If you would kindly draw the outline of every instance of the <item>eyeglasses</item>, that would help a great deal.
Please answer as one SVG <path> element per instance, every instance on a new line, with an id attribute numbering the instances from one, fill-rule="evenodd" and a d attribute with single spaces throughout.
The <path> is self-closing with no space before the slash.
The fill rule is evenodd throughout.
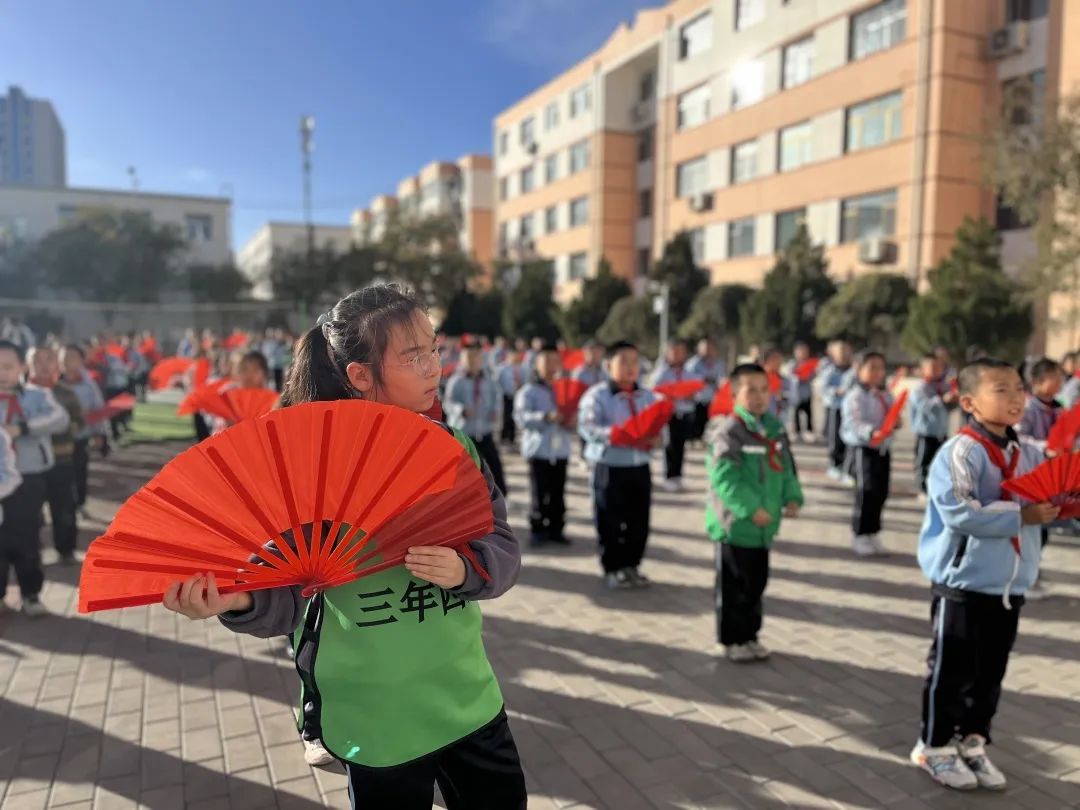
<path id="1" fill-rule="evenodd" d="M 442 363 L 440 353 L 438 349 L 427 352 L 419 352 L 409 361 L 402 363 L 398 363 L 390 364 L 400 367 L 411 367 L 416 375 L 422 377 L 426 377 L 430 375 L 435 371 L 441 369 Z"/>

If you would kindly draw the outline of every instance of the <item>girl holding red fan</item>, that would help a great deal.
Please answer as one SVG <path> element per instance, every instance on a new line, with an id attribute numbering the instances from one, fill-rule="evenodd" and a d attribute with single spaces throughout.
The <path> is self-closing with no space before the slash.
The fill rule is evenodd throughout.
<path id="1" fill-rule="evenodd" d="M 483 647 L 478 600 L 498 597 L 515 583 L 520 565 L 520 550 L 507 521 L 506 503 L 483 465 L 495 520 L 492 534 L 469 543 L 488 579 L 449 547 L 414 547 L 402 565 L 304 599 L 298 586 L 221 596 L 212 575 L 175 583 L 165 595 L 165 607 L 193 618 L 217 616 L 228 629 L 266 638 L 297 631 L 296 664 L 303 683 L 307 708 L 321 715 L 324 744 L 347 768 L 352 808 L 431 808 L 436 781 L 450 810 L 526 807 L 525 782 L 498 685 Z M 439 352 L 432 326 L 417 298 L 393 285 L 376 285 L 354 292 L 337 303 L 301 340 L 281 404 L 360 398 L 421 413 L 432 406 L 440 381 Z M 455 432 L 455 436 L 476 456 L 467 438 Z"/>
<path id="2" fill-rule="evenodd" d="M 651 390 L 639 387 L 640 359 L 638 348 L 628 341 L 620 341 L 608 348 L 610 384 L 597 384 L 584 395 L 579 408 L 579 432 L 586 441 L 586 459 L 592 463 L 591 487 L 605 583 L 611 589 L 645 588 L 650 582 L 639 570 L 648 537 L 652 489 L 650 467 L 651 450 L 663 445 L 663 435 L 642 446 L 617 446 L 612 443 L 613 428 L 626 423 L 658 400 Z"/>
<path id="3" fill-rule="evenodd" d="M 536 547 L 548 542 L 564 545 L 569 543 L 563 533 L 565 518 L 565 488 L 568 462 L 576 424 L 576 412 L 567 415 L 558 406 L 552 384 L 562 371 L 561 357 L 555 346 L 545 346 L 535 360 L 534 379 L 519 391 L 515 399 L 514 417 L 521 436 L 521 455 L 529 464 L 530 487 L 530 544 Z"/>
<path id="4" fill-rule="evenodd" d="M 682 474 L 686 443 L 693 433 L 695 414 L 695 405 L 693 397 L 676 399 L 674 416 L 669 424 L 669 439 L 665 452 L 665 480 L 662 488 L 669 492 L 678 492 L 683 490 Z M 689 380 L 700 379 L 686 365 L 689 353 L 689 345 L 685 340 L 675 339 L 667 348 L 664 360 L 653 373 L 650 382 L 650 387 L 655 388 L 661 385 Z"/>
<path id="5" fill-rule="evenodd" d="M 860 355 L 856 365 L 857 385 L 844 396 L 841 417 L 841 437 L 852 456 L 852 462 L 856 483 L 856 497 L 852 522 L 853 534 L 853 550 L 857 556 L 880 556 L 886 553 L 880 540 L 881 516 L 889 491 L 891 459 L 891 438 L 883 434 L 882 428 L 893 401 L 892 395 L 884 389 L 886 374 L 885 358 L 880 352 L 866 351 Z"/>

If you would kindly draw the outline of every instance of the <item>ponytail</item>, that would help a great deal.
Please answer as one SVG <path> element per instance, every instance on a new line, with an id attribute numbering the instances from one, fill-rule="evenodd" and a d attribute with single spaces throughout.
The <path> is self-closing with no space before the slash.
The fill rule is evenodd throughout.
<path id="1" fill-rule="evenodd" d="M 411 292 L 393 284 L 375 284 L 356 291 L 343 298 L 330 310 L 319 318 L 319 322 L 302 337 L 295 348 L 293 364 L 280 399 L 282 407 L 317 401 L 330 401 L 358 397 L 359 393 L 348 380 L 345 369 L 353 362 L 369 364 L 376 386 L 382 382 L 381 367 L 393 327 L 410 324 L 415 313 L 425 309 Z"/>

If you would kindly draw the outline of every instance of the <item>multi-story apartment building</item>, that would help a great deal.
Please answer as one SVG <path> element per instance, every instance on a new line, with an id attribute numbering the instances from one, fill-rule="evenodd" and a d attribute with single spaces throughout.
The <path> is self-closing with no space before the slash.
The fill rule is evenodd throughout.
<path id="1" fill-rule="evenodd" d="M 382 195 L 375 198 L 367 209 L 356 209 L 350 218 L 356 244 L 366 244 L 380 240 L 392 215 L 419 218 L 434 216 L 450 216 L 457 222 L 458 240 L 463 249 L 484 267 L 490 269 L 493 245 L 493 182 L 491 157 L 484 155 L 466 155 L 456 162 L 435 161 L 424 166 L 417 175 L 403 179 L 398 185 L 396 196 Z"/>
<path id="2" fill-rule="evenodd" d="M 803 222 L 814 240 L 825 245 L 833 274 L 840 279 L 872 269 L 900 271 L 917 283 L 952 246 L 956 229 L 966 215 L 999 220 L 1007 262 L 1017 266 L 1033 253 L 1032 237 L 998 209 L 985 181 L 984 148 L 1006 83 L 1023 77 L 1033 83 L 1037 114 L 1052 114 L 1061 96 L 1080 91 L 1080 49 L 1065 44 L 1080 42 L 1080 5 L 1066 0 L 673 0 L 663 7 L 639 12 L 632 26 L 621 26 L 599 50 L 495 117 L 497 251 L 510 259 L 537 256 L 553 260 L 558 299 L 572 298 L 603 255 L 621 276 L 639 279 L 675 232 L 689 232 L 699 264 L 708 268 L 714 282 L 759 283 L 777 252 Z"/>
<path id="3" fill-rule="evenodd" d="M 50 101 L 30 98 L 19 87 L 11 86 L 6 96 L 0 96 L 0 185 L 9 185 L 57 188 L 66 186 L 66 143 L 64 129 Z"/>
<path id="4" fill-rule="evenodd" d="M 305 223 L 272 221 L 263 223 L 238 252 L 236 260 L 237 266 L 253 284 L 252 297 L 263 299 L 270 298 L 273 292 L 270 279 L 270 272 L 275 258 L 283 253 L 304 253 L 308 244 L 308 227 Z M 314 247 L 339 253 L 346 253 L 353 244 L 353 230 L 351 226 L 315 224 L 312 229 Z"/>

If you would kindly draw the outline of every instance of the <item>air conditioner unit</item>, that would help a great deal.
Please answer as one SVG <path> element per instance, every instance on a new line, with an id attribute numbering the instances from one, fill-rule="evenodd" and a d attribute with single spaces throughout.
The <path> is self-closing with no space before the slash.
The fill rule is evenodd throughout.
<path id="1" fill-rule="evenodd" d="M 858 260 L 865 264 L 884 264 L 892 262 L 895 255 L 895 245 L 892 241 L 879 237 L 872 237 L 860 241 L 858 247 Z"/>
<path id="2" fill-rule="evenodd" d="M 693 195 L 689 197 L 689 207 L 696 212 L 704 212 L 712 210 L 713 206 L 713 193 L 702 193 Z"/>
<path id="3" fill-rule="evenodd" d="M 1029 44 L 1030 36 L 1029 27 L 1027 21 L 1017 21 L 992 32 L 989 37 L 986 50 L 987 58 L 992 59 L 1001 59 L 1024 52 Z"/>
<path id="4" fill-rule="evenodd" d="M 530 141 L 526 146 L 526 151 L 530 154 L 535 155 L 538 150 L 538 145 L 536 141 Z"/>

